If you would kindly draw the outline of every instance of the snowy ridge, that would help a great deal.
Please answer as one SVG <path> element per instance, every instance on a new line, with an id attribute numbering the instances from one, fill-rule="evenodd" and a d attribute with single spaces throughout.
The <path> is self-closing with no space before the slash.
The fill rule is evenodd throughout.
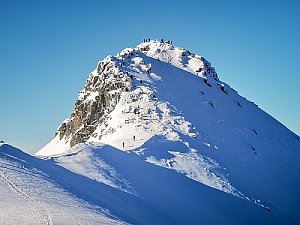
<path id="1" fill-rule="evenodd" d="M 70 149 L 68 153 L 63 155 L 57 155 L 53 158 L 57 163 L 65 168 L 70 170 L 75 173 L 83 175 L 91 179 L 104 184 L 131 194 L 136 194 L 134 188 L 130 186 L 130 183 L 124 179 L 118 174 L 114 168 L 109 165 L 95 154 L 92 149 L 102 147 L 91 143 L 85 144 L 79 144 Z"/>
<path id="2" fill-rule="evenodd" d="M 49 156 L 52 160 L 71 171 L 135 196 L 141 195 L 132 181 L 121 176 L 116 169 L 100 157 L 103 149 L 117 149 L 130 157 L 134 155 L 146 163 L 176 172 L 194 182 L 226 193 L 264 209 L 268 212 L 278 210 L 280 215 L 287 215 L 295 221 L 300 221 L 299 211 L 293 202 L 300 202 L 300 179 L 294 179 L 293 174 L 299 174 L 300 138 L 260 109 L 253 103 L 242 97 L 226 83 L 220 81 L 215 70 L 207 60 L 185 49 L 177 47 L 171 44 L 158 41 L 151 41 L 139 44 L 136 48 L 126 48 L 115 56 L 110 56 L 99 62 L 96 69 L 89 75 L 84 89 L 80 92 L 73 114 L 61 124 L 54 139 L 36 154 L 40 156 Z M 294 201 L 290 201 L 290 196 L 294 196 Z M 270 186 L 275 187 L 270 191 Z"/>

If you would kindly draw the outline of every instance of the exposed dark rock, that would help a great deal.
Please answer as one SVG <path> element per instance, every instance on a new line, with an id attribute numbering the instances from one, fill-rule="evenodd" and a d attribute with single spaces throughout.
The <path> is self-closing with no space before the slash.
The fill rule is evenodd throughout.
<path id="1" fill-rule="evenodd" d="M 109 57 L 99 63 L 97 69 L 97 73 L 92 73 L 86 82 L 84 90 L 80 92 L 80 95 L 75 104 L 75 108 L 68 121 L 62 124 L 59 128 L 57 133 L 60 139 L 64 138 L 71 138 L 70 145 L 73 146 L 76 144 L 85 142 L 96 129 L 99 124 L 104 124 L 107 119 L 105 115 L 112 112 L 120 98 L 120 94 L 124 91 L 130 91 L 131 80 L 128 75 L 121 72 L 115 62 Z"/>

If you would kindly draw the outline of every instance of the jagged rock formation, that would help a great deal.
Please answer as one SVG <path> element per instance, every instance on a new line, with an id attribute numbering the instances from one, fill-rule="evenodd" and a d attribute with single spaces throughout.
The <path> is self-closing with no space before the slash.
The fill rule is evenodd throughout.
<path id="1" fill-rule="evenodd" d="M 79 94 L 79 96 L 75 104 L 74 110 L 69 119 L 62 123 L 58 130 L 57 134 L 60 139 L 65 138 L 70 138 L 70 146 L 80 143 L 84 143 L 93 133 L 99 124 L 105 123 L 107 119 L 107 115 L 113 110 L 120 98 L 121 92 L 130 90 L 131 89 L 129 76 L 119 70 L 119 60 L 110 56 L 99 62 L 96 70 L 92 73 L 90 75 L 86 82 L 85 87 Z"/>

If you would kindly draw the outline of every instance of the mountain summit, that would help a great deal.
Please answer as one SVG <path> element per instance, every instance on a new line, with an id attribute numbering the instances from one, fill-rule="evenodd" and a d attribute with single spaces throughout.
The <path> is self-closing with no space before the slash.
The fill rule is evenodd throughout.
<path id="1" fill-rule="evenodd" d="M 176 171 L 191 180 L 226 193 L 260 208 L 278 218 L 288 218 L 289 222 L 300 222 L 300 213 L 297 205 L 300 201 L 300 180 L 297 176 L 300 171 L 300 138 L 272 117 L 263 111 L 255 104 L 242 97 L 228 85 L 220 80 L 214 67 L 203 57 L 197 55 L 186 49 L 175 46 L 169 42 L 149 40 L 133 48 L 126 48 L 115 56 L 109 56 L 99 62 L 96 68 L 88 77 L 84 89 L 80 92 L 71 116 L 60 125 L 53 140 L 38 152 L 37 156 L 54 157 L 57 163 L 74 170 L 75 166 L 69 164 L 68 154 L 72 153 L 74 162 L 78 163 L 82 157 L 77 156 L 86 152 L 94 156 L 93 150 L 103 144 L 132 154 L 150 164 Z M 102 177 L 106 184 L 134 194 L 135 190 L 131 189 L 130 182 L 119 180 L 122 186 Z M 85 160 L 92 161 L 91 157 L 87 159 L 84 153 Z M 93 172 L 92 178 L 96 179 Z M 192 193 L 197 195 L 202 193 Z"/>
<path id="2" fill-rule="evenodd" d="M 85 87 L 79 94 L 78 98 L 75 104 L 75 108 L 71 116 L 60 125 L 53 141 L 42 149 L 38 154 L 41 155 L 50 155 L 63 152 L 67 149 L 79 143 L 83 143 L 87 141 L 93 141 L 106 143 L 107 139 L 111 139 L 112 134 L 117 140 L 113 143 L 107 143 L 117 147 L 121 147 L 123 141 L 127 143 L 126 137 L 116 137 L 120 132 L 123 133 L 124 127 L 128 131 L 128 127 L 134 128 L 135 132 L 147 133 L 147 137 L 143 142 L 139 142 L 140 146 L 151 137 L 154 135 L 177 136 L 176 133 L 188 134 L 195 127 L 190 127 L 191 123 L 188 123 L 173 106 L 169 103 L 168 98 L 158 98 L 162 93 L 167 91 L 169 95 L 174 95 L 173 90 L 168 89 L 173 85 L 163 81 L 160 69 L 164 69 L 168 79 L 173 79 L 172 83 L 184 76 L 189 76 L 192 74 L 201 77 L 209 88 L 213 83 L 220 86 L 219 89 L 227 93 L 227 91 L 223 83 L 219 81 L 218 77 L 214 69 L 209 62 L 202 57 L 196 55 L 185 49 L 176 47 L 168 43 L 156 41 L 150 41 L 138 45 L 135 49 L 129 48 L 125 49 L 116 56 L 108 56 L 104 60 L 99 62 L 96 68 L 90 75 L 86 82 Z M 185 126 L 175 126 L 170 124 L 180 120 Z M 56 153 L 53 151 L 52 144 L 55 144 Z M 195 136 L 196 132 L 191 132 L 190 136 Z M 127 145 L 123 149 L 133 149 Z M 169 114 L 163 121 L 161 115 L 167 116 Z M 108 121 L 113 121 L 119 124 L 112 124 Z M 169 111 L 175 112 L 171 117 Z M 150 119 L 154 122 L 145 122 Z M 154 123 L 158 125 L 153 128 Z M 135 144 L 134 147 L 140 147 Z M 164 83 L 164 87 L 160 86 Z M 176 83 L 172 88 L 176 87 Z M 123 126 L 127 124 L 130 126 Z"/>

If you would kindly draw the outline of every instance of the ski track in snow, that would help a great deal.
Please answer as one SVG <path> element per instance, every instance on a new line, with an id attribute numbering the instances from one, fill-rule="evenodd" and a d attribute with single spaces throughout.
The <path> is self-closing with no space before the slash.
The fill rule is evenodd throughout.
<path id="1" fill-rule="evenodd" d="M 19 188 L 17 184 L 13 182 L 6 173 L 8 173 L 6 171 L 2 170 L 0 172 L 0 177 L 12 190 L 13 191 L 21 197 L 19 198 L 24 198 L 30 202 L 29 204 L 33 205 L 35 210 L 37 211 L 40 216 L 41 214 L 44 222 L 40 221 L 42 223 L 40 224 L 52 225 L 52 219 L 51 215 L 43 205 L 39 203 L 37 199 L 31 197 L 31 192 L 27 193 L 20 188 Z M 6 168 L 0 164 L 0 168 L 2 169 Z"/>

